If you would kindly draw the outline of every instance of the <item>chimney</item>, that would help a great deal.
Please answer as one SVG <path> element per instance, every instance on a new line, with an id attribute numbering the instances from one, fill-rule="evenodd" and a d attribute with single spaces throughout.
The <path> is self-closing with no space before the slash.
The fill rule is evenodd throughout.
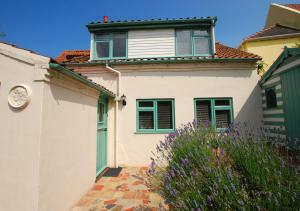
<path id="1" fill-rule="evenodd" d="M 108 16 L 103 16 L 103 21 L 104 23 L 108 23 Z"/>

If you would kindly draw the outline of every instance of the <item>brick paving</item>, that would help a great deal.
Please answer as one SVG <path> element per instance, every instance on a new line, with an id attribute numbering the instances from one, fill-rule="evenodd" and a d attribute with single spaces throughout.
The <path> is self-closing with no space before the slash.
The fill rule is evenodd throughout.
<path id="1" fill-rule="evenodd" d="M 106 210 L 117 211 L 124 211 L 147 210 L 151 211 L 160 210 L 167 210 L 168 206 L 164 205 L 164 201 L 162 197 L 156 193 L 149 190 L 145 183 L 147 167 L 127 167 L 122 169 L 122 170 L 118 177 L 102 177 L 97 181 L 92 189 L 87 193 L 81 199 L 78 203 L 71 211 L 102 211 Z"/>

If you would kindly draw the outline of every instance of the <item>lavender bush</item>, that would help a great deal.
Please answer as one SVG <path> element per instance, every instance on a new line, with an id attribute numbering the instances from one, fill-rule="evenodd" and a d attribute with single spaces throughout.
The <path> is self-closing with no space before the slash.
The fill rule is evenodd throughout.
<path id="1" fill-rule="evenodd" d="M 190 123 L 170 134 L 158 145 L 154 154 L 149 170 L 150 184 L 153 188 L 161 192 L 167 203 L 176 210 L 249 210 L 253 209 L 260 210 L 300 210 L 300 182 L 293 169 L 287 165 L 287 159 L 282 158 L 278 154 L 277 146 L 282 144 L 282 140 L 272 140 L 272 143 L 265 135 L 265 131 L 261 130 L 258 131 L 244 125 L 238 125 L 232 126 L 230 130 L 219 132 L 212 128 L 199 128 L 194 124 Z"/>

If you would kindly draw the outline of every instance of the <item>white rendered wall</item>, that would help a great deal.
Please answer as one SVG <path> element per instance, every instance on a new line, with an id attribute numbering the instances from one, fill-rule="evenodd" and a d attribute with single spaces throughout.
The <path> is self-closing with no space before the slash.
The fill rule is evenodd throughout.
<path id="1" fill-rule="evenodd" d="M 21 60 L 24 56 L 29 63 L 35 59 L 47 60 L 47 59 L 33 55 L 24 50 L 16 49 L 8 45 L 0 43 L 0 115 L 1 119 L 0 124 L 0 210 L 7 211 L 38 211 L 38 189 L 39 167 L 39 143 L 41 136 L 42 102 L 44 82 L 35 82 L 36 70 L 35 66 Z M 21 110 L 17 111 L 11 108 L 8 104 L 8 94 L 11 88 L 19 84 L 24 84 L 31 88 L 31 100 L 28 106 Z"/>
<path id="2" fill-rule="evenodd" d="M 125 165 L 148 165 L 150 161 L 151 151 L 154 151 L 156 145 L 167 134 L 136 134 L 136 100 L 140 99 L 175 98 L 175 126 L 178 127 L 194 120 L 194 98 L 211 97 L 232 97 L 235 122 L 250 122 L 258 127 L 261 125 L 262 117 L 262 110 L 260 90 L 258 83 L 259 77 L 256 73 L 256 68 L 254 64 L 236 64 L 232 63 L 214 64 L 199 63 L 197 64 L 169 64 L 153 65 L 117 65 L 113 68 L 122 72 L 122 91 L 126 96 L 127 106 L 120 107 L 119 114 L 120 125 L 119 138 L 119 163 Z M 102 67 L 81 67 L 76 70 L 84 73 L 97 82 L 103 85 L 109 81 L 111 84 L 111 89 L 115 88 L 114 83 L 110 82 L 117 78 Z"/>
<path id="3" fill-rule="evenodd" d="M 60 74 L 58 75 L 52 72 L 56 76 L 45 87 L 44 91 L 43 106 L 42 137 L 40 147 L 40 152 L 41 156 L 40 160 L 39 205 L 39 211 L 65 211 L 69 210 L 78 202 L 82 195 L 88 191 L 94 183 L 96 175 L 96 157 L 97 123 L 97 109 L 98 93 L 83 85 Z"/>

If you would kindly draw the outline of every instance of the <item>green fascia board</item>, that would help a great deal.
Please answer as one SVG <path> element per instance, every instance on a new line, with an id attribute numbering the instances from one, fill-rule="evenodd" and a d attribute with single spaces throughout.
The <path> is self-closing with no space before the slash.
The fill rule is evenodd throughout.
<path id="1" fill-rule="evenodd" d="M 253 58 L 209 58 L 207 59 L 184 59 L 180 60 L 176 59 L 172 60 L 160 60 L 136 61 L 110 61 L 100 60 L 103 62 L 93 62 L 71 63 L 65 63 L 68 65 L 90 66 L 104 65 L 108 64 L 115 65 L 120 65 L 143 64 L 159 64 L 164 63 L 162 64 L 179 63 L 191 63 L 210 62 L 224 62 L 228 61 L 237 62 L 255 62 L 261 59 Z"/>
<path id="2" fill-rule="evenodd" d="M 261 86 L 271 77 L 273 72 L 277 69 L 279 65 L 283 63 L 288 57 L 289 55 L 293 56 L 294 55 L 300 55 L 300 48 L 289 48 L 285 47 L 283 51 L 280 55 L 270 67 L 266 73 L 264 75 L 259 82 L 259 83 Z"/>
<path id="3" fill-rule="evenodd" d="M 185 28 L 189 27 L 193 28 L 194 27 L 205 26 L 209 27 L 210 26 L 214 26 L 218 18 L 214 17 L 209 17 L 207 18 L 196 18 L 178 19 L 172 20 L 174 19 L 166 20 L 161 20 L 139 21 L 129 21 L 117 22 L 99 23 L 99 22 L 87 24 L 86 26 L 90 32 L 101 31 L 105 31 L 126 30 L 143 29 L 164 28 Z"/>
<path id="4" fill-rule="evenodd" d="M 83 76 L 76 73 L 70 69 L 62 66 L 59 64 L 50 62 L 49 65 L 50 68 L 60 72 L 72 78 L 81 82 L 86 85 L 103 93 L 106 95 L 113 97 L 115 97 L 115 94 L 107 90 L 106 90 L 100 86 L 89 80 L 88 80 Z"/>

